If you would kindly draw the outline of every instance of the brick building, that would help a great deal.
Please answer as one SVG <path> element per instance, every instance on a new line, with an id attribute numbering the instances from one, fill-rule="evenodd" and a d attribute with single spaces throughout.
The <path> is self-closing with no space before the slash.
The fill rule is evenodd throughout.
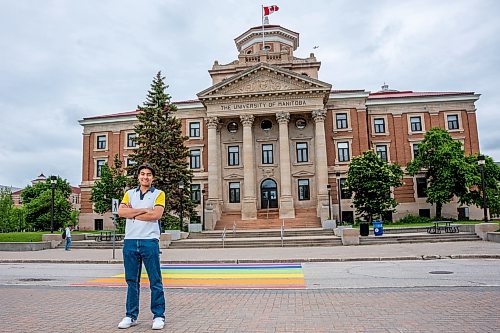
<path id="1" fill-rule="evenodd" d="M 317 79 L 321 64 L 312 53 L 307 59 L 293 56 L 299 45 L 299 34 L 277 25 L 266 25 L 264 44 L 262 40 L 262 27 L 251 28 L 235 39 L 239 58 L 228 64 L 220 64 L 216 60 L 209 72 L 213 86 L 197 94 L 198 100 L 177 102 L 178 112 L 191 154 L 189 163 L 194 175 L 191 191 L 193 200 L 199 202 L 198 210 L 206 229 L 219 229 L 237 222 L 238 227 L 272 225 L 269 220 L 284 219 L 289 226 L 307 220 L 317 224 L 328 217 L 330 209 L 333 216 L 348 221 L 355 218 L 350 199 L 340 193 L 340 206 L 338 189 L 344 180 L 352 157 L 370 149 L 389 162 L 405 166 L 413 157 L 427 130 L 433 127 L 445 128 L 455 139 L 462 141 L 466 155 L 479 152 L 475 104 L 480 95 L 472 92 L 419 92 L 390 90 L 386 84 L 377 92 L 362 90 L 332 90 L 331 84 Z M 83 165 L 80 225 L 82 229 L 111 228 L 111 218 L 93 213 L 90 193 L 94 180 L 99 178 L 100 168 L 116 154 L 127 164 L 134 163 L 127 157 L 133 152 L 137 111 L 84 118 L 80 123 L 83 127 Z M 395 189 L 394 196 L 399 203 L 396 213 L 387 219 L 398 219 L 408 214 L 433 216 L 436 208 L 425 202 L 425 178 L 405 175 L 403 186 Z M 459 214 L 480 219 L 482 212 L 475 207 L 459 207 L 455 201 L 443 206 L 443 215 L 456 218 Z"/>

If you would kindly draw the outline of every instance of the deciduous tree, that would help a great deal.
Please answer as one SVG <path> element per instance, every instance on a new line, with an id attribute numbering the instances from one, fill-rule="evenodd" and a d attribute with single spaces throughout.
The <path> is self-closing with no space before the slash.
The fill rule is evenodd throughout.
<path id="1" fill-rule="evenodd" d="M 381 217 L 384 212 L 393 212 L 398 203 L 390 196 L 393 187 L 401 186 L 403 173 L 400 166 L 396 164 L 389 164 L 381 159 L 372 151 L 366 151 L 360 156 L 354 158 L 349 166 L 348 176 L 346 184 L 347 193 L 351 195 L 354 193 L 353 202 L 357 214 L 362 216 L 366 220 L 371 223 L 374 217 Z"/>
<path id="2" fill-rule="evenodd" d="M 436 217 L 440 218 L 442 214 L 442 206 L 450 201 L 455 196 L 460 197 L 467 193 L 469 188 L 473 184 L 474 172 L 474 167 L 466 161 L 461 143 L 450 136 L 448 132 L 440 128 L 432 128 L 426 133 L 423 141 L 419 144 L 417 156 L 407 166 L 407 171 L 411 176 L 421 172 L 424 173 L 428 182 L 427 195 L 427 202 L 436 205 Z"/>

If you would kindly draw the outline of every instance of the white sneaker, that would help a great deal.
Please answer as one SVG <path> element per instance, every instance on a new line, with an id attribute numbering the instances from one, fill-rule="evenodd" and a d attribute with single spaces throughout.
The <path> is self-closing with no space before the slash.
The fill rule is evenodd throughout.
<path id="1" fill-rule="evenodd" d="M 133 320 L 133 319 L 129 317 L 124 317 L 121 322 L 118 324 L 118 328 L 122 329 L 126 329 L 132 326 L 138 325 L 137 324 L 137 320 Z"/>
<path id="2" fill-rule="evenodd" d="M 165 319 L 161 317 L 157 317 L 153 319 L 152 329 L 155 330 L 160 330 L 164 328 Z"/>

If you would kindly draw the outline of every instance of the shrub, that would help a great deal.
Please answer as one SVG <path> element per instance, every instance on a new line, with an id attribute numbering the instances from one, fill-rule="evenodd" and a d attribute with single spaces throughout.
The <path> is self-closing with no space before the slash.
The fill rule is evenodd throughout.
<path id="1" fill-rule="evenodd" d="M 397 221 L 398 224 L 406 224 L 425 223 L 430 223 L 432 219 L 425 217 L 416 216 L 409 214 Z"/>

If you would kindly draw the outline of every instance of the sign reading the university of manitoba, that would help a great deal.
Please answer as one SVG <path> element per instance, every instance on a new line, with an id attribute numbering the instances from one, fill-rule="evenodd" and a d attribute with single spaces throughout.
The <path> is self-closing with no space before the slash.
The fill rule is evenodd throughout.
<path id="1" fill-rule="evenodd" d="M 255 109 L 283 107 L 302 106 L 306 106 L 306 100 L 290 100 L 286 101 L 253 102 L 243 103 L 232 104 L 220 105 L 222 111 L 235 111 L 242 110 Z"/>

